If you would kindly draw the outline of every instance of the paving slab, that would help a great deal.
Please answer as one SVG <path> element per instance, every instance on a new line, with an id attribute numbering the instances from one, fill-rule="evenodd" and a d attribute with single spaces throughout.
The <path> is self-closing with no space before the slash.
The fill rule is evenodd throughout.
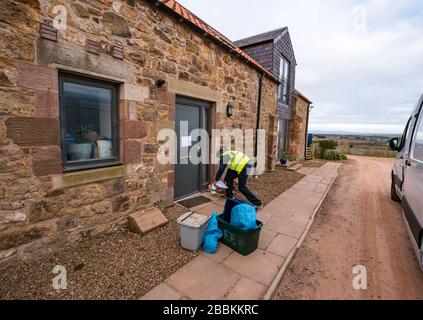
<path id="1" fill-rule="evenodd" d="M 248 277 L 249 278 L 265 285 L 270 285 L 284 261 L 284 258 L 274 254 L 258 249 L 257 251 L 246 257 L 234 252 L 227 258 L 223 261 L 223 265 L 224 265 L 229 269 L 233 271 Z"/>
<path id="2" fill-rule="evenodd" d="M 165 280 L 165 283 L 176 290 L 181 295 L 194 300 L 217 300 L 224 299 L 226 295 L 241 277 L 239 274 L 214 261 L 203 256 L 199 256 Z"/>
<path id="3" fill-rule="evenodd" d="M 317 172 L 317 168 L 310 168 L 304 167 L 300 169 L 296 172 L 298 172 L 305 175 L 310 175 L 314 173 L 316 170 Z"/>
<path id="4" fill-rule="evenodd" d="M 257 214 L 257 219 L 263 223 L 264 224 L 266 224 L 272 216 L 272 215 L 265 210 L 266 209 L 261 209 Z"/>
<path id="5" fill-rule="evenodd" d="M 217 200 L 222 197 L 219 196 L 217 195 L 214 195 L 210 192 L 205 192 L 201 193 L 201 195 L 212 200 L 213 201 Z"/>
<path id="6" fill-rule="evenodd" d="M 268 246 L 272 243 L 272 241 L 276 238 L 277 234 L 276 232 L 269 230 L 265 227 L 261 230 L 260 237 L 258 247 L 263 250 L 266 250 Z"/>
<path id="7" fill-rule="evenodd" d="M 276 217 L 272 217 L 266 226 L 266 228 L 272 231 L 292 237 L 296 239 L 300 238 L 307 224 L 308 223 L 302 223 L 298 221 L 294 221 L 290 219 L 284 219 Z"/>
<path id="8" fill-rule="evenodd" d="M 298 240 L 294 238 L 280 234 L 273 240 L 266 250 L 267 251 L 269 252 L 280 256 L 286 258 L 295 246 L 297 244 Z"/>
<path id="9" fill-rule="evenodd" d="M 329 187 L 330 186 L 320 183 L 318 184 L 317 184 L 314 190 L 314 192 L 321 193 L 323 194 L 326 193 Z"/>
<path id="10" fill-rule="evenodd" d="M 207 206 L 202 208 L 201 209 L 196 211 L 198 213 L 203 215 L 210 216 L 214 213 L 216 212 L 219 214 L 223 213 L 224 207 L 216 204 L 214 203 L 212 203 Z"/>
<path id="11" fill-rule="evenodd" d="M 317 183 L 321 182 L 323 178 L 322 176 L 314 175 L 309 175 L 305 177 L 302 180 L 302 181 L 307 182 L 313 182 Z"/>
<path id="12" fill-rule="evenodd" d="M 208 254 L 204 252 L 203 255 L 208 258 L 218 263 L 220 263 L 230 255 L 233 251 L 232 249 L 221 243 L 219 243 L 218 246 L 218 251 L 214 254 Z"/>
<path id="13" fill-rule="evenodd" d="M 141 298 L 141 300 L 180 300 L 182 297 L 178 292 L 169 286 L 167 284 L 162 282 L 162 283 L 157 286 Z"/>
<path id="14" fill-rule="evenodd" d="M 326 177 L 319 183 L 323 184 L 330 185 L 332 182 L 334 178 L 332 177 Z"/>
<path id="15" fill-rule="evenodd" d="M 240 301 L 255 300 L 259 299 L 265 292 L 266 286 L 260 283 L 250 279 L 246 277 L 242 277 L 236 284 L 229 293 L 226 298 L 228 300 L 236 300 Z"/>

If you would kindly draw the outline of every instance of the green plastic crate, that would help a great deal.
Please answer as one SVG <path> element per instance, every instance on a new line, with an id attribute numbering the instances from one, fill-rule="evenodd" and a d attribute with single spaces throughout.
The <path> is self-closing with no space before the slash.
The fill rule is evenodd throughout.
<path id="1" fill-rule="evenodd" d="M 252 231 L 247 231 L 239 229 L 233 226 L 229 223 L 223 220 L 223 214 L 218 217 L 218 224 L 219 228 L 223 233 L 223 237 L 220 241 L 224 244 L 242 255 L 247 256 L 257 250 L 260 236 L 260 233 L 263 226 L 263 223 L 257 220 L 257 229 Z"/>

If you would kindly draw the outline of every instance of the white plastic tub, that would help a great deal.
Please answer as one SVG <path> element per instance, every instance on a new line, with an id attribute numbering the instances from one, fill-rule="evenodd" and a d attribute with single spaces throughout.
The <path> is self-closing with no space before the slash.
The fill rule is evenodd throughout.
<path id="1" fill-rule="evenodd" d="M 201 246 L 203 242 L 204 235 L 208 225 L 209 217 L 192 212 L 188 212 L 179 218 L 178 218 L 177 222 L 180 226 L 180 230 L 181 244 L 182 248 L 192 251 L 198 250 Z"/>

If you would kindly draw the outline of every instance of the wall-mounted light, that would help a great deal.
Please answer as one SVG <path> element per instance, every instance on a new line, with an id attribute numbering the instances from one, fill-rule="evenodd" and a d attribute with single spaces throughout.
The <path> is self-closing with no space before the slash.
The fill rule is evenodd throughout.
<path id="1" fill-rule="evenodd" d="M 233 106 L 229 103 L 227 106 L 227 111 L 226 109 L 227 113 L 227 117 L 229 118 L 233 116 Z"/>
<path id="2" fill-rule="evenodd" d="M 166 83 L 166 81 L 162 79 L 158 79 L 157 81 L 156 79 L 156 86 L 159 88 L 163 87 Z"/>

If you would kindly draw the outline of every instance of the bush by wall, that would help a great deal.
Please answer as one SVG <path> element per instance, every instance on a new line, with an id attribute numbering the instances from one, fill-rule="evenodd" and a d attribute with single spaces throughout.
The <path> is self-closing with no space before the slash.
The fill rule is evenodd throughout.
<path id="1" fill-rule="evenodd" d="M 324 153 L 325 155 L 326 150 L 336 150 L 338 146 L 338 142 L 334 140 L 322 140 L 318 142 L 320 143 L 319 144 L 320 154 L 323 159 Z"/>
<path id="2" fill-rule="evenodd" d="M 323 157 L 323 159 L 326 160 L 330 160 L 334 161 L 341 160 L 347 160 L 347 156 L 341 152 L 333 149 L 328 149 L 324 152 Z"/>

